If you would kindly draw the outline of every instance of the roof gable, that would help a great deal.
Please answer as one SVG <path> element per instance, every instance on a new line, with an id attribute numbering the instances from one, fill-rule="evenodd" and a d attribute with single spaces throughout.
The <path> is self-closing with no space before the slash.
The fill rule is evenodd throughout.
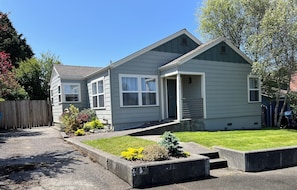
<path id="1" fill-rule="evenodd" d="M 89 75 L 95 72 L 97 72 L 102 68 L 96 67 L 76 66 L 64 65 L 59 64 L 55 64 L 53 68 L 60 77 L 60 78 L 65 79 L 83 79 L 87 77 Z"/>
<path id="2" fill-rule="evenodd" d="M 153 51 L 168 52 L 173 53 L 184 54 L 198 47 L 201 44 L 198 44 L 188 36 L 185 34 L 183 34 L 179 36 L 157 47 L 152 50 Z"/>
<path id="3" fill-rule="evenodd" d="M 200 45 L 203 43 L 200 41 L 185 29 L 183 29 L 157 42 L 130 55 L 118 61 L 111 64 L 110 67 L 113 68 L 118 66 L 139 56 L 147 52 L 155 49 L 156 48 L 160 47 L 170 41 L 182 35 L 184 35 L 189 38 L 193 42 L 199 45 Z"/>
<path id="4" fill-rule="evenodd" d="M 249 64 L 249 62 L 242 57 L 238 52 L 234 51 L 231 47 L 226 44 L 227 43 L 223 41 L 210 48 L 204 52 L 195 57 L 194 58 L 194 59 L 207 60 L 217 61 L 226 62 L 240 63 Z"/>
<path id="5" fill-rule="evenodd" d="M 201 45 L 195 49 L 189 52 L 170 62 L 166 64 L 159 68 L 160 70 L 164 70 L 175 67 L 184 63 L 194 58 L 196 58 L 196 59 L 205 52 L 206 52 L 219 44 L 225 44 L 226 46 L 226 52 L 229 51 L 235 51 L 232 53 L 236 53 L 241 58 L 236 58 L 239 59 L 243 59 L 245 63 L 252 64 L 252 61 L 242 52 L 232 44 L 225 38 L 223 37 L 221 37 Z M 217 58 L 213 58 L 217 56 L 213 54 L 209 60 L 210 60 L 219 59 Z M 222 46 L 217 46 L 220 47 Z"/>

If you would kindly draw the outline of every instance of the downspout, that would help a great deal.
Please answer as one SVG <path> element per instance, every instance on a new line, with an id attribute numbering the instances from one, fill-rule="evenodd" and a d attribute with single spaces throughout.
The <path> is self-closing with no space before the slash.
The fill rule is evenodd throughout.
<path id="1" fill-rule="evenodd" d="M 111 118 L 111 122 L 110 127 L 111 125 L 111 130 L 114 131 L 114 125 L 113 127 L 114 122 L 113 111 L 113 105 L 112 90 L 112 83 L 111 79 L 112 81 L 111 74 L 111 69 L 109 66 L 108 73 L 109 81 L 110 91 L 110 95 L 109 93 L 110 97 L 110 102 Z"/>

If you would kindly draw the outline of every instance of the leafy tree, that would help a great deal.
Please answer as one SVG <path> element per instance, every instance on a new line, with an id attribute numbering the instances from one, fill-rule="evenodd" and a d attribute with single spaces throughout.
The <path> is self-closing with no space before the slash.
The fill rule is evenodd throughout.
<path id="1" fill-rule="evenodd" d="M 32 58 L 22 62 L 21 61 L 19 66 L 15 71 L 17 80 L 25 89 L 29 96 L 31 100 L 34 100 L 45 99 L 46 95 L 44 93 L 42 89 L 40 78 L 41 70 L 40 64 L 36 58 Z"/>
<path id="2" fill-rule="evenodd" d="M 252 41 L 251 35 L 258 32 L 259 24 L 262 18 L 265 13 L 269 0 L 206 0 L 202 9 L 198 10 L 199 24 L 199 31 L 201 31 L 202 35 L 208 39 L 213 39 L 222 36 L 226 38 L 239 49 L 246 53 L 251 59 L 256 60 L 257 58 L 257 54 L 251 46 L 255 45 L 253 39 Z"/>
<path id="3" fill-rule="evenodd" d="M 244 16 L 241 11 L 242 9 L 239 0 L 208 0 L 204 2 L 204 6 L 200 15 L 200 29 L 204 35 L 209 38 L 215 38 L 223 36 L 229 39 L 238 49 L 241 45 L 243 40 L 243 32 L 245 24 L 244 20 Z"/>
<path id="4" fill-rule="evenodd" d="M 17 82 L 15 78 L 15 74 L 11 71 L 12 67 L 11 61 L 9 56 L 10 55 L 4 52 L 0 52 L 0 97 L 1 101 L 6 100 L 18 100 L 27 99 L 28 97 L 27 93 L 26 92 L 22 86 Z"/>
<path id="5" fill-rule="evenodd" d="M 53 64 L 60 64 L 60 62 L 56 56 L 48 52 L 48 53 L 43 54 L 42 53 L 40 58 L 33 58 L 20 62 L 20 64 L 19 68 L 15 69 L 16 76 L 19 83 L 24 86 L 25 89 L 29 95 L 30 99 L 35 100 L 43 100 L 49 97 L 49 85 L 51 73 L 53 66 Z"/>
<path id="6" fill-rule="evenodd" d="M 277 103 L 275 110 L 275 124 L 279 127 L 285 104 L 282 108 L 278 118 L 277 116 L 279 99 L 281 95 L 285 95 L 285 103 L 287 102 L 290 91 L 290 83 L 292 74 L 296 72 L 297 40 L 297 15 L 296 8 L 297 1 L 291 0 L 206 0 L 200 14 L 200 26 L 201 32 L 212 38 L 223 36 L 230 40 L 236 46 L 244 52 L 254 61 L 253 70 L 254 73 L 262 76 L 262 80 L 263 92 L 275 98 Z M 288 93 L 283 94 L 284 90 Z"/>
<path id="7" fill-rule="evenodd" d="M 254 68 L 262 73 L 266 76 L 269 76 L 269 82 L 274 84 L 274 86 L 270 85 L 271 89 L 275 89 L 275 93 L 276 103 L 274 121 L 277 126 L 280 126 L 282 116 L 291 91 L 290 86 L 292 75 L 297 71 L 297 48 L 296 50 L 297 42 L 297 4 L 292 0 L 279 0 L 275 1 L 271 1 L 271 4 L 260 23 L 260 33 L 254 37 L 258 43 L 258 51 L 260 55 L 259 62 L 265 66 L 264 68 L 255 64 Z M 278 111 L 280 96 L 285 95 L 284 103 L 278 118 Z M 284 89 L 287 93 L 281 93 Z M 264 78 L 263 81 L 266 82 L 267 78 Z"/>
<path id="8" fill-rule="evenodd" d="M 46 95 L 46 97 L 49 97 L 49 85 L 51 77 L 53 66 L 55 64 L 61 64 L 59 57 L 50 52 L 45 52 L 47 53 L 42 53 L 40 58 L 38 58 L 39 64 L 40 62 L 41 69 L 41 73 L 40 78 L 42 83 L 41 85 L 43 90 Z"/>
<path id="9" fill-rule="evenodd" d="M 25 37 L 24 39 L 22 34 L 18 34 L 17 32 L 10 21 L 7 14 L 4 13 L 0 11 L 0 51 L 3 51 L 10 54 L 10 58 L 12 63 L 15 67 L 18 67 L 18 63 L 21 61 L 25 60 L 32 57 L 34 54 L 31 48 L 27 43 Z"/>

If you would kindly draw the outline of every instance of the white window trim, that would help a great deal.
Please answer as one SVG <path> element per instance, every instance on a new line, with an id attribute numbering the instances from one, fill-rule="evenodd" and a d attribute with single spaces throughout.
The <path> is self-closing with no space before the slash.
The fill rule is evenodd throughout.
<path id="1" fill-rule="evenodd" d="M 62 103 L 63 98 L 62 97 L 62 86 L 60 83 L 57 87 L 57 93 L 58 103 Z M 60 88 L 60 93 L 59 91 Z M 59 99 L 59 97 L 60 97 L 60 98 Z"/>
<path id="2" fill-rule="evenodd" d="M 248 103 L 258 103 L 262 101 L 261 96 L 261 78 L 259 76 L 255 75 L 248 75 L 247 80 L 247 86 L 248 92 L 247 90 L 248 94 Z M 258 101 L 251 101 L 250 98 L 250 91 L 252 90 L 256 91 L 257 90 L 259 93 Z M 250 87 L 250 78 L 257 78 L 258 80 L 258 87 L 260 88 L 256 89 L 252 89 Z"/>
<path id="3" fill-rule="evenodd" d="M 120 101 L 120 107 L 125 107 L 123 108 L 132 107 L 152 107 L 159 106 L 159 94 L 158 96 L 159 91 L 158 84 L 158 76 L 156 75 L 144 75 L 126 74 L 119 74 L 119 83 Z M 130 91 L 128 92 L 134 93 L 138 93 L 138 105 L 128 105 L 130 106 L 123 105 L 123 97 L 122 82 L 122 78 L 124 77 L 132 77 L 137 78 L 138 86 L 138 91 Z M 143 105 L 142 100 L 142 92 L 144 92 L 141 88 L 141 78 L 154 78 L 156 82 L 156 92 L 155 90 L 156 96 L 156 104 L 154 105 Z"/>
<path id="4" fill-rule="evenodd" d="M 97 79 L 91 81 L 91 98 L 92 102 L 91 103 L 91 107 L 94 109 L 105 109 L 106 102 L 105 101 L 105 92 L 104 85 L 105 87 L 104 77 L 101 77 Z M 104 106 L 103 107 L 99 107 L 99 99 L 98 97 L 101 95 L 103 95 Z M 99 93 L 98 84 L 99 81 L 102 81 L 103 85 L 103 93 Z M 98 100 L 98 107 L 93 107 L 93 97 L 96 96 L 98 98 L 97 102 Z M 97 84 L 96 85 L 97 90 L 97 94 L 94 95 L 93 92 L 93 83 Z"/>
<path id="5" fill-rule="evenodd" d="M 54 105 L 54 94 L 53 96 L 54 92 L 54 91 L 51 87 L 50 90 L 50 97 L 51 105 Z"/>
<path id="6" fill-rule="evenodd" d="M 62 102 L 65 103 L 80 103 L 81 101 L 81 84 L 79 83 L 62 83 L 61 87 L 62 86 L 61 90 L 62 98 Z M 79 93 L 78 94 L 78 101 L 66 101 L 66 97 L 65 90 L 64 90 L 66 85 L 78 85 L 78 89 Z"/>

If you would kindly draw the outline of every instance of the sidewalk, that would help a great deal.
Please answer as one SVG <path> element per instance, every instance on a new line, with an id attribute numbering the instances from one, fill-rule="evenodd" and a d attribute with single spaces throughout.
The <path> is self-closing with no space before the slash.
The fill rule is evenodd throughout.
<path id="1" fill-rule="evenodd" d="M 192 154 L 203 154 L 213 152 L 213 150 L 198 144 L 193 142 L 180 142 L 181 147 L 182 145 L 183 150 Z M 136 137 L 145 139 L 153 141 L 160 142 L 161 140 L 161 135 L 147 135 L 143 136 L 134 136 Z"/>

